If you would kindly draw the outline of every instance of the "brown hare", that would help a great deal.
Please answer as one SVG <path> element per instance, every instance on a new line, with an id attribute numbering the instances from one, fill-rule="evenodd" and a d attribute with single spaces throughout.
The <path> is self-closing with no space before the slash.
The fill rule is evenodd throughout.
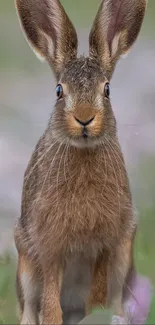
<path id="1" fill-rule="evenodd" d="M 22 200 L 21 215 L 15 230 L 15 241 L 18 253 L 17 289 L 21 312 L 21 324 L 61 324 L 66 317 L 68 311 L 76 309 L 76 304 L 88 314 L 96 306 L 112 307 L 113 311 L 112 324 L 126 324 L 127 317 L 123 307 L 123 298 L 124 290 L 128 278 L 134 266 L 133 259 L 133 246 L 136 229 L 136 219 L 134 213 L 126 168 L 118 140 L 116 122 L 110 102 L 110 81 L 119 57 L 127 53 L 137 38 L 142 24 L 146 8 L 146 0 L 103 0 L 101 4 L 89 36 L 89 57 L 77 56 L 78 45 L 77 34 L 59 0 L 16 0 L 16 5 L 22 28 L 30 45 L 38 56 L 48 62 L 54 71 L 56 82 L 56 103 L 46 130 L 36 146 L 25 174 Z"/>

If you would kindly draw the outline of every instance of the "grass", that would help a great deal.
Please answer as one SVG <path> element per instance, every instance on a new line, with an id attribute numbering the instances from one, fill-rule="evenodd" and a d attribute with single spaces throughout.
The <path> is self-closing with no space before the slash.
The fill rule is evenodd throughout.
<path id="1" fill-rule="evenodd" d="M 15 284 L 15 262 L 8 255 L 3 258 L 0 259 L 0 324 L 17 324 L 16 311 L 16 305 Z"/>

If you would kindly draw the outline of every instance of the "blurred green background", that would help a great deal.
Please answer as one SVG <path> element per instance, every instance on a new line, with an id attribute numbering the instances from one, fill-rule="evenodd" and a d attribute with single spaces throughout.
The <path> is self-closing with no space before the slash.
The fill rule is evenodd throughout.
<path id="1" fill-rule="evenodd" d="M 16 255 L 12 237 L 14 221 L 20 213 L 20 203 L 23 174 L 36 141 L 45 128 L 54 100 L 54 80 L 50 70 L 46 64 L 42 64 L 37 60 L 28 46 L 21 32 L 16 14 L 13 0 L 0 0 L 0 157 L 0 276 L 0 324 L 11 324 L 16 323 L 15 275 Z M 112 82 L 112 98 L 114 110 L 118 121 L 119 136 L 128 168 L 133 195 L 139 218 L 139 227 L 135 247 L 135 258 L 138 271 L 151 279 L 154 289 L 155 283 L 155 167 L 155 82 L 155 30 L 154 26 L 155 18 L 155 0 L 149 0 L 147 13 L 140 36 L 132 52 L 127 59 L 122 61 L 118 66 Z M 88 31 L 100 1 L 96 0 L 61 0 L 78 29 L 80 40 L 80 49 L 82 53 L 88 49 L 87 39 Z M 148 323 L 155 324 L 155 299 L 153 298 L 151 311 Z"/>

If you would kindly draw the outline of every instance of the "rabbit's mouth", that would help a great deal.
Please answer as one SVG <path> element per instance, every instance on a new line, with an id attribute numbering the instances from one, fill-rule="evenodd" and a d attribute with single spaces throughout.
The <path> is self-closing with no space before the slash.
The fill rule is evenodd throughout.
<path id="1" fill-rule="evenodd" d="M 99 132 L 94 132 L 96 131 L 92 128 L 88 126 L 81 126 L 80 129 L 74 130 L 74 132 L 69 132 L 68 137 L 69 135 L 69 140 L 71 144 L 77 147 L 86 148 L 94 147 L 100 143 L 101 141 L 102 135 L 103 137 L 103 132 L 100 130 L 97 131 Z"/>
<path id="2" fill-rule="evenodd" d="M 88 137 L 88 133 L 87 128 L 84 128 L 82 131 L 82 135 L 84 139 L 87 139 Z"/>
<path id="3" fill-rule="evenodd" d="M 69 141 L 72 146 L 79 148 L 93 148 L 101 144 L 102 141 L 100 140 L 103 138 L 99 137 L 95 137 L 91 136 L 87 133 L 85 133 L 80 136 L 74 137 L 70 137 Z"/>

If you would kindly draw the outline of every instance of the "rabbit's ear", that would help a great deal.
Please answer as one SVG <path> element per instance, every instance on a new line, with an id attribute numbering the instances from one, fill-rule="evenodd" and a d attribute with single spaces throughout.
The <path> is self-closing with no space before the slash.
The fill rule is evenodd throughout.
<path id="1" fill-rule="evenodd" d="M 106 71 L 107 74 L 110 78 L 115 67 L 117 61 L 121 55 L 125 55 L 129 50 L 135 41 L 140 31 L 144 16 L 147 4 L 147 0 L 103 0 L 101 4 L 90 33 L 89 39 L 90 51 L 90 55 L 100 60 L 100 63 Z"/>
<path id="2" fill-rule="evenodd" d="M 76 57 L 77 53 L 77 48 L 78 44 L 76 32 L 72 24 L 59 0 L 15 0 L 18 14 L 20 19 L 21 25 L 22 28 L 30 45 L 34 51 L 41 59 L 46 60 L 51 64 L 56 74 L 59 75 L 65 63 L 72 59 Z"/>

